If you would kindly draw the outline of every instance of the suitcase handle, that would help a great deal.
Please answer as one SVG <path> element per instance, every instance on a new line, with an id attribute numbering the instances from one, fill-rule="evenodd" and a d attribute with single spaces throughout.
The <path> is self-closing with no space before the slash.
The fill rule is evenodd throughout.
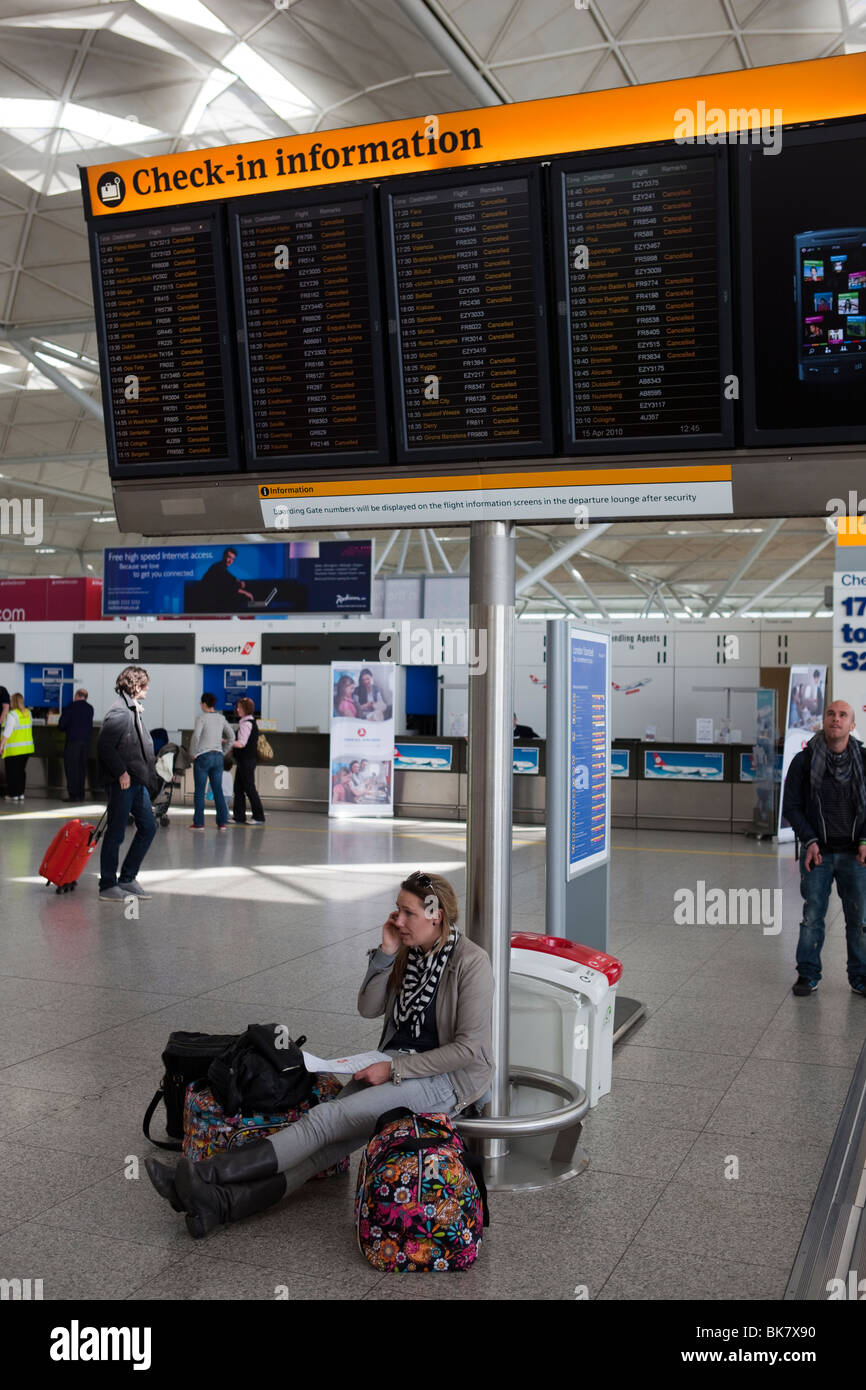
<path id="1" fill-rule="evenodd" d="M 163 1149 L 179 1152 L 182 1148 L 182 1143 L 178 1141 L 162 1141 L 152 1138 L 150 1134 L 150 1123 L 154 1113 L 160 1101 L 163 1097 L 163 1088 L 161 1084 L 149 1105 L 145 1114 L 142 1127 L 144 1135 L 152 1144 Z"/>

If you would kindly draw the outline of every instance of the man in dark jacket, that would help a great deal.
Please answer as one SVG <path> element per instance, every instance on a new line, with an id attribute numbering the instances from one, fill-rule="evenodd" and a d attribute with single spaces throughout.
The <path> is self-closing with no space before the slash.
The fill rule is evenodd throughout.
<path id="1" fill-rule="evenodd" d="M 88 752 L 90 745 L 94 716 L 93 706 L 88 703 L 88 691 L 79 688 L 72 700 L 63 709 L 58 726 L 66 735 L 64 758 L 68 797 L 70 801 L 82 801 L 85 795 Z"/>
<path id="2" fill-rule="evenodd" d="M 151 896 L 137 881 L 137 874 L 156 832 L 156 820 L 151 806 L 150 789 L 155 783 L 155 762 L 152 740 L 143 723 L 141 701 L 147 694 L 149 679 L 147 672 L 140 667 L 128 666 L 118 676 L 115 687 L 119 698 L 107 711 L 99 736 L 98 745 L 101 779 L 108 787 L 108 821 L 101 852 L 99 893 L 100 901 L 123 901 L 129 894 L 143 899 Z M 136 832 L 117 877 L 118 858 L 130 814 L 135 822 Z"/>
<path id="3" fill-rule="evenodd" d="M 816 990 L 821 977 L 821 953 L 825 932 L 824 920 L 834 879 L 843 905 L 848 948 L 847 965 L 848 978 L 854 992 L 866 998 L 866 753 L 858 739 L 850 737 L 854 726 L 854 709 L 844 701 L 835 701 L 824 711 L 823 728 L 792 761 L 784 785 L 783 812 L 801 843 L 800 864 L 802 897 L 805 903 L 797 951 L 798 978 L 792 990 L 796 996 L 808 996 Z"/>

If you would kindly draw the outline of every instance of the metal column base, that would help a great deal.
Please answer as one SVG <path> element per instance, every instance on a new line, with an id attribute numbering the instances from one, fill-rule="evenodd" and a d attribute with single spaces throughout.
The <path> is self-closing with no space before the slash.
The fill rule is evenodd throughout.
<path id="1" fill-rule="evenodd" d="M 490 1191 L 537 1190 L 572 1178 L 588 1168 L 589 1156 L 578 1146 L 583 1120 L 590 1106 L 584 1088 L 565 1078 L 542 1070 L 510 1066 L 509 1114 L 505 1116 L 477 1118 L 458 1116 L 454 1123 L 463 1137 L 473 1142 L 474 1152 L 494 1138 L 508 1143 L 505 1154 L 483 1154 L 485 1181 Z M 558 1110 L 520 1115 L 510 1111 L 515 1099 L 515 1085 L 545 1091 L 564 1099 L 566 1104 Z"/>
<path id="2" fill-rule="evenodd" d="M 587 1169 L 590 1162 L 589 1156 L 581 1145 L 577 1146 L 570 1161 L 557 1163 L 552 1156 L 549 1136 L 539 1135 L 510 1140 L 509 1152 L 503 1156 L 484 1160 L 485 1181 L 489 1191 L 528 1191 L 537 1190 L 569 1180 Z"/>
<path id="3" fill-rule="evenodd" d="M 622 1037 L 646 1015 L 646 1006 L 639 1001 L 623 996 L 618 996 L 615 1003 L 613 1045 L 621 1041 Z"/>

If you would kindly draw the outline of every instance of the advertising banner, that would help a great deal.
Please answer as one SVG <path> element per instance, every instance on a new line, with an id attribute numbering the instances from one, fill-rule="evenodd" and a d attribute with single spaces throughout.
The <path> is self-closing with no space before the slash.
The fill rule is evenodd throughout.
<path id="1" fill-rule="evenodd" d="M 89 578 L 71 578 L 32 577 L 0 579 L 0 621 L 6 622 L 63 621 L 101 618 L 102 580 Z"/>
<path id="2" fill-rule="evenodd" d="M 724 781 L 724 753 L 686 752 L 679 752 L 672 750 L 644 751 L 644 779 L 703 780 Z"/>
<path id="3" fill-rule="evenodd" d="M 792 761 L 798 752 L 806 748 L 813 735 L 821 730 L 823 721 L 823 712 L 826 701 L 826 666 L 813 664 L 790 667 L 788 702 L 784 741 L 782 780 L 783 784 Z M 795 834 L 789 823 L 782 815 L 782 797 L 780 797 L 777 836 L 780 841 L 791 841 Z"/>
<path id="4" fill-rule="evenodd" d="M 751 755 L 741 755 L 740 780 L 753 780 L 755 785 L 755 804 L 753 810 L 753 827 L 758 834 L 773 835 L 775 828 L 775 814 L 774 799 L 775 789 L 781 770 L 782 759 L 776 755 L 776 692 L 771 689 L 761 689 L 756 692 L 756 739 Z M 743 765 L 744 757 L 747 765 Z"/>
<path id="5" fill-rule="evenodd" d="M 105 553 L 103 609 L 105 615 L 155 615 L 159 616 L 243 614 L 262 617 L 293 613 L 368 612 L 370 607 L 372 542 L 368 541 L 243 543 L 234 545 L 106 549 Z"/>
<path id="6" fill-rule="evenodd" d="M 393 816 L 393 773 L 395 750 L 393 707 L 397 668 L 395 663 L 373 663 L 336 662 L 331 664 L 330 770 L 329 815 L 334 817 Z"/>
<path id="7" fill-rule="evenodd" d="M 609 702 L 610 680 L 610 636 L 568 626 L 569 717 L 568 722 L 569 743 L 567 876 L 569 880 L 608 859 L 610 851 L 610 719 Z"/>

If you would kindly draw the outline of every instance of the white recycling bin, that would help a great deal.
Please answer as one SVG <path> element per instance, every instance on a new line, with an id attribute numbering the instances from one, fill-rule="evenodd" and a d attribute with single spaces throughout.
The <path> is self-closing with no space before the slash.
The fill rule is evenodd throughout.
<path id="1" fill-rule="evenodd" d="M 510 1064 L 557 1073 L 575 1081 L 586 1090 L 592 1107 L 611 1090 L 614 1017 L 617 984 L 622 972 L 621 962 L 603 952 L 563 939 L 532 933 L 513 934 L 509 988 L 510 1010 Z M 530 1103 L 539 1111 L 550 1107 L 550 1097 L 537 1091 Z"/>

